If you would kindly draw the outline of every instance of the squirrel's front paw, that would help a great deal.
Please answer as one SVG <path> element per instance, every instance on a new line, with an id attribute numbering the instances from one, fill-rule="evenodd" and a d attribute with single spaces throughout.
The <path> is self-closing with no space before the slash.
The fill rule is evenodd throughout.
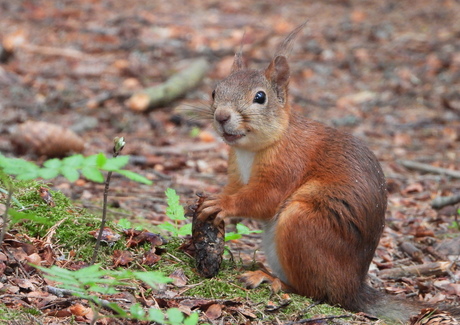
<path id="1" fill-rule="evenodd" d="M 216 226 L 220 224 L 224 219 L 226 216 L 226 214 L 221 205 L 221 199 L 219 198 L 208 198 L 207 200 L 202 203 L 198 211 L 199 215 L 198 214 L 198 219 L 203 221 L 206 220 L 214 215 L 216 215 L 213 222 Z"/>

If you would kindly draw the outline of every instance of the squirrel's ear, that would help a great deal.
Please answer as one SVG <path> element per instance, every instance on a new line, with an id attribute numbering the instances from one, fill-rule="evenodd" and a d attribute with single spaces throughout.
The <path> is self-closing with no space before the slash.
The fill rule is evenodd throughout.
<path id="1" fill-rule="evenodd" d="M 245 68 L 245 66 L 241 51 L 238 51 L 235 55 L 231 70 L 232 73 Z"/>
<path id="2" fill-rule="evenodd" d="M 270 64 L 265 71 L 265 77 L 269 80 L 277 94 L 280 100 L 283 102 L 286 100 L 287 90 L 287 86 L 289 82 L 290 72 L 289 66 L 287 60 L 285 56 L 277 56 Z"/>

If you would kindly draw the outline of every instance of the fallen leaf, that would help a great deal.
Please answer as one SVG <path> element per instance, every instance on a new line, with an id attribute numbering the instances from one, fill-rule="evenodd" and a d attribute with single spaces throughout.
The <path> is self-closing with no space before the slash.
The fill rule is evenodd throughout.
<path id="1" fill-rule="evenodd" d="M 70 307 L 69 306 L 69 311 L 73 314 L 71 315 L 80 316 L 84 316 L 88 314 L 90 312 L 91 308 L 83 306 L 82 304 L 78 303 L 76 303 L 76 304 Z"/>
<path id="2" fill-rule="evenodd" d="M 214 320 L 218 318 L 222 315 L 222 306 L 219 304 L 213 304 L 209 306 L 205 312 L 205 314 L 209 319 Z"/>
<path id="3" fill-rule="evenodd" d="M 156 264 L 161 258 L 159 255 L 155 254 L 156 249 L 154 248 L 152 248 L 152 249 L 144 253 L 144 255 L 142 261 L 143 264 L 148 266 Z"/>
<path id="4" fill-rule="evenodd" d="M 179 268 L 180 269 L 177 269 L 170 274 L 169 277 L 173 279 L 173 284 L 178 287 L 182 287 L 186 285 L 188 280 L 184 273 L 183 269 Z"/>
<path id="5" fill-rule="evenodd" d="M 39 254 L 35 253 L 34 253 L 30 255 L 25 257 L 25 260 L 29 263 L 35 265 L 40 265 L 42 261 L 42 260 Z"/>
<path id="6" fill-rule="evenodd" d="M 115 267 L 120 266 L 125 266 L 132 262 L 134 258 L 131 252 L 126 250 L 115 250 L 113 254 L 113 262 Z"/>
<path id="7" fill-rule="evenodd" d="M 121 236 L 117 233 L 115 233 L 112 229 L 108 227 L 104 227 L 102 234 L 101 241 L 108 243 L 110 243 L 118 241 Z M 95 238 L 97 238 L 99 234 L 99 230 L 94 230 L 89 232 L 89 234 L 93 236 Z"/>

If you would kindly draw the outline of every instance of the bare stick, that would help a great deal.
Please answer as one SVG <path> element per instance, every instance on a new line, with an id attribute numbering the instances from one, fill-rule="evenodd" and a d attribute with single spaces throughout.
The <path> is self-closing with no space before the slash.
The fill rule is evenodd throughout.
<path id="1" fill-rule="evenodd" d="M 460 171 L 457 171 L 443 168 L 437 167 L 427 164 L 406 160 L 399 160 L 398 163 L 405 167 L 409 169 L 426 172 L 435 174 L 439 174 L 449 176 L 455 178 L 459 178 L 460 180 Z"/>

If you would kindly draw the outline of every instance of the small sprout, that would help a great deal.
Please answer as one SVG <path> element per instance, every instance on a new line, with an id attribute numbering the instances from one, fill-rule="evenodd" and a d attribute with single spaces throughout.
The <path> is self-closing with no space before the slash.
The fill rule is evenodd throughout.
<path id="1" fill-rule="evenodd" d="M 124 137 L 115 137 L 114 140 L 114 146 L 113 150 L 115 155 L 118 155 L 124 147 L 126 143 L 124 139 Z"/>

